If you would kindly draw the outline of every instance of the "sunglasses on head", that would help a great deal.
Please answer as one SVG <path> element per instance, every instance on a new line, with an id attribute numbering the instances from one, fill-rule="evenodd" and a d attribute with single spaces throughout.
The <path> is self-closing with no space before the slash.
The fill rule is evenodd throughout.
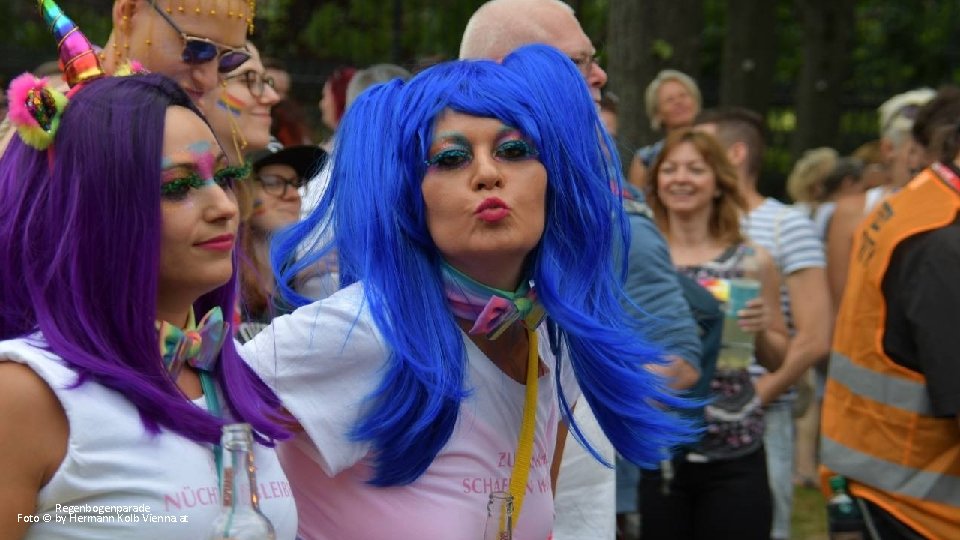
<path id="1" fill-rule="evenodd" d="M 179 34 L 184 42 L 184 46 L 181 58 L 184 63 L 191 65 L 203 64 L 216 59 L 218 63 L 218 72 L 223 73 L 230 72 L 237 68 L 251 57 L 250 53 L 245 50 L 221 45 L 210 39 L 187 34 L 181 30 L 174 20 L 157 5 L 155 1 L 149 2 L 161 17 Z"/>

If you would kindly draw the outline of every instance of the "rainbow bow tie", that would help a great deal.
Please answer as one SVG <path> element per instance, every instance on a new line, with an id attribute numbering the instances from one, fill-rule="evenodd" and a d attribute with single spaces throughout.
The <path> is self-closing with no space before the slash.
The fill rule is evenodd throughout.
<path id="1" fill-rule="evenodd" d="M 214 307 L 202 318 L 199 324 L 195 324 L 195 317 L 191 309 L 186 330 L 164 321 L 157 321 L 156 326 L 158 331 L 160 354 L 172 378 L 176 380 L 185 362 L 202 371 L 212 371 L 227 334 L 228 325 L 224 322 L 221 307 Z"/>
<path id="2" fill-rule="evenodd" d="M 481 284 L 444 262 L 442 266 L 442 276 L 446 298 L 453 314 L 458 317 L 475 322 L 469 331 L 470 335 L 484 335 L 489 339 L 496 339 L 514 322 L 521 320 L 528 329 L 535 330 L 545 317 L 545 312 L 537 297 L 535 290 L 527 281 L 522 282 L 515 292 L 503 291 Z"/>

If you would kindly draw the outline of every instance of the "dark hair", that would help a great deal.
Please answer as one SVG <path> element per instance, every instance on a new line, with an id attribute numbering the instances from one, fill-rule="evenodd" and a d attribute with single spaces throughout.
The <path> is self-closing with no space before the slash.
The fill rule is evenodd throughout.
<path id="1" fill-rule="evenodd" d="M 946 126 L 956 125 L 960 120 L 960 87 L 951 84 L 940 87 L 934 97 L 917 111 L 911 133 L 916 141 L 925 148 L 935 152 L 941 150 L 934 144 L 939 131 Z M 948 159 L 952 160 L 954 156 L 950 155 Z"/>
<path id="2" fill-rule="evenodd" d="M 271 134 L 285 146 L 294 146 L 312 143 L 309 136 L 309 128 L 304 120 L 305 114 L 300 104 L 288 97 L 278 102 L 270 109 L 271 119 Z"/>
<path id="3" fill-rule="evenodd" d="M 759 175 L 762 168 L 763 156 L 766 145 L 766 127 L 762 116 L 754 111 L 741 107 L 724 107 L 703 111 L 696 120 L 694 125 L 713 124 L 717 126 L 717 131 L 716 135 L 721 144 L 726 148 L 737 142 L 745 144 L 748 150 L 747 173 L 755 177 Z"/>
<path id="4" fill-rule="evenodd" d="M 819 197 L 819 202 L 826 202 L 840 188 L 844 180 L 850 178 L 856 183 L 860 181 L 864 167 L 864 163 L 860 159 L 853 157 L 844 157 L 839 159 L 832 171 L 825 176 L 822 185 L 821 193 Z"/>
<path id="5" fill-rule="evenodd" d="M 67 105 L 50 151 L 38 151 L 15 137 L 0 160 L 0 265 L 0 339 L 14 339 L 41 332 L 43 344 L 79 374 L 78 385 L 90 379 L 121 394 L 138 409 L 145 429 L 154 434 L 164 427 L 196 442 L 218 442 L 223 421 L 188 401 L 169 376 L 161 358 L 155 326 L 162 226 L 160 188 L 165 115 L 170 106 L 184 107 L 203 117 L 179 85 L 161 74 L 99 78 L 78 89 Z M 227 338 L 213 373 L 222 390 L 230 417 L 252 424 L 261 440 L 287 436 L 277 424 L 279 401 L 239 357 L 232 339 Z M 193 307 L 199 315 L 219 305 L 228 321 L 234 312 L 237 277 L 235 254 L 233 274 L 228 282 L 196 300 Z"/>
<path id="6" fill-rule="evenodd" d="M 274 57 L 261 57 L 261 62 L 265 70 L 266 69 L 273 69 L 283 71 L 288 71 L 286 63 L 282 60 L 278 58 Z"/>

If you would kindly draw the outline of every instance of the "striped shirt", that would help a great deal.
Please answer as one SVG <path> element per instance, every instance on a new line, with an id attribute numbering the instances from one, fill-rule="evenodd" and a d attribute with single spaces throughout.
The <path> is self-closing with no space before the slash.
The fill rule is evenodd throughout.
<path id="1" fill-rule="evenodd" d="M 809 268 L 825 268 L 826 263 L 823 245 L 811 220 L 798 211 L 771 198 L 767 198 L 761 205 L 742 218 L 741 227 L 746 235 L 754 242 L 768 251 L 773 258 L 782 279 L 795 272 Z M 780 293 L 781 307 L 789 332 L 793 335 L 794 329 L 789 294 L 785 284 L 781 283 Z M 795 396 L 795 391 L 793 387 L 780 398 L 791 401 Z M 754 365 L 750 369 L 756 376 L 766 372 L 762 366 Z"/>

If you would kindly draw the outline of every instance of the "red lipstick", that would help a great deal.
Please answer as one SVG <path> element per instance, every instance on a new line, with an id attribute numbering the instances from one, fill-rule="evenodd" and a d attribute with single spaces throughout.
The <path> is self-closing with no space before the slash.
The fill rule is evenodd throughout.
<path id="1" fill-rule="evenodd" d="M 483 200 L 477 207 L 474 214 L 480 219 L 487 222 L 492 223 L 502 220 L 510 213 L 510 207 L 503 201 L 496 197 L 490 197 Z"/>
<path id="2" fill-rule="evenodd" d="M 235 241 L 235 235 L 231 234 L 223 234 L 195 244 L 194 245 L 198 247 L 214 251 L 229 251 L 233 248 Z"/>

